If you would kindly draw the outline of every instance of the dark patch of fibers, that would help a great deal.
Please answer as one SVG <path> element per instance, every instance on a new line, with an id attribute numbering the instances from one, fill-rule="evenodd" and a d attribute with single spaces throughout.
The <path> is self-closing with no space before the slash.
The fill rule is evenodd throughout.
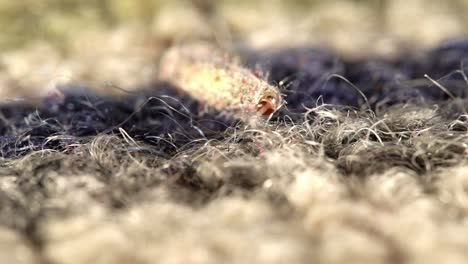
<path id="1" fill-rule="evenodd" d="M 187 95 L 179 92 L 167 84 L 158 84 L 150 90 L 125 97 L 110 97 L 94 94 L 87 90 L 70 88 L 63 90 L 64 94 L 63 98 L 50 97 L 45 99 L 41 106 L 35 108 L 31 105 L 14 103 L 0 106 L 0 116 L 2 117 L 0 147 L 2 157 L 9 158 L 24 155 L 32 151 L 47 149 L 64 150 L 75 144 L 79 144 L 84 138 L 96 136 L 100 134 L 110 134 L 119 133 L 119 127 L 136 139 L 154 145 L 154 149 L 161 154 L 171 155 L 181 146 L 201 137 L 210 136 L 216 137 L 220 132 L 235 124 L 214 111 L 201 114 L 202 106 Z"/>
<path id="2" fill-rule="evenodd" d="M 445 43 L 440 47 L 422 54 L 406 54 L 398 58 L 390 60 L 370 58 L 349 61 L 338 57 L 324 50 L 309 48 L 289 49 L 270 52 L 254 56 L 247 60 L 249 65 L 260 65 L 268 75 L 270 82 L 274 84 L 282 84 L 284 88 L 284 93 L 290 109 L 301 110 L 304 106 L 309 107 L 315 106 L 319 103 L 359 106 L 366 102 L 362 96 L 357 92 L 353 85 L 365 95 L 374 109 L 379 103 L 389 105 L 417 99 L 434 100 L 445 100 L 452 97 L 424 76 L 426 74 L 447 89 L 450 94 L 457 97 L 467 97 L 467 81 L 463 77 L 466 63 L 462 64 L 468 56 L 467 40 Z"/>
<path id="3" fill-rule="evenodd" d="M 455 98 L 448 97 L 428 82 L 418 80 L 423 65 L 410 55 L 406 64 L 373 59 L 349 62 L 317 51 L 299 49 L 279 51 L 269 57 L 269 63 L 261 64 L 271 70 L 270 81 L 276 82 L 287 77 L 290 84 L 285 89 L 288 110 L 280 112 L 270 121 L 255 125 L 242 123 L 202 105 L 168 84 L 156 84 L 146 91 L 119 97 L 100 95 L 78 89 L 64 90 L 64 98 L 46 98 L 41 104 L 9 103 L 0 107 L 1 152 L 0 169 L 0 257 L 4 263 L 335 263 L 467 263 L 468 177 L 467 151 L 468 137 L 467 99 L 448 83 L 447 88 Z M 326 81 L 328 73 L 339 73 L 359 87 L 373 108 L 368 110 L 362 97 L 339 78 Z M 320 95 L 338 105 L 315 104 Z M 405 94 L 405 89 L 414 85 L 418 92 Z M 423 56 L 426 60 L 442 51 L 434 51 Z M 324 84 L 328 86 L 326 95 L 320 92 Z"/>

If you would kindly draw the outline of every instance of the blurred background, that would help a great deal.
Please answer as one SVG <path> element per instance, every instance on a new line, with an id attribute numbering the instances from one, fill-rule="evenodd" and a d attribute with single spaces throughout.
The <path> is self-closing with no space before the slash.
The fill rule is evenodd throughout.
<path id="1" fill-rule="evenodd" d="M 60 82 L 76 82 L 104 92 L 118 92 L 108 87 L 117 86 L 130 90 L 135 89 L 154 80 L 159 57 L 167 47 L 178 43 L 202 39 L 214 42 L 226 47 L 245 47 L 263 50 L 294 46 L 315 46 L 324 47 L 344 56 L 394 56 L 406 49 L 423 50 L 448 39 L 463 37 L 468 31 L 468 0 L 278 0 L 121 0 L 117 1 L 105 0 L 86 1 L 74 0 L 0 0 L 0 98 L 42 95 Z"/>

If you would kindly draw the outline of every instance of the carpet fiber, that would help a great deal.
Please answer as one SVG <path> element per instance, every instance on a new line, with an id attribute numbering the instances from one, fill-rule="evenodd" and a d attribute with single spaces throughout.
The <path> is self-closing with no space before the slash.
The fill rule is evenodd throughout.
<path id="1" fill-rule="evenodd" d="M 255 124 L 245 122 L 196 100 L 171 83 L 154 82 L 138 90 L 112 96 L 73 84 L 64 85 L 44 99 L 7 100 L 0 106 L 0 257 L 4 263 L 466 263 L 468 256 L 468 166 L 466 162 L 468 145 L 467 84 L 462 61 L 468 56 L 468 41 L 458 39 L 422 54 L 408 53 L 389 60 L 376 57 L 353 59 L 335 55 L 331 51 L 310 47 L 239 52 L 245 69 L 264 71 L 267 82 L 279 87 L 286 104 L 269 118 Z"/>

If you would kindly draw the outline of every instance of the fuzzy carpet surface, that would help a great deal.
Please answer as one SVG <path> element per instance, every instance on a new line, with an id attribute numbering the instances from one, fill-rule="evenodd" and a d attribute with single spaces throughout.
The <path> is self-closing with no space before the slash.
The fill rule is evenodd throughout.
<path id="1" fill-rule="evenodd" d="M 468 145 L 467 80 L 463 61 L 468 57 L 468 39 L 449 42 L 424 53 L 407 53 L 389 60 L 376 57 L 351 59 L 335 55 L 331 51 L 310 47 L 242 52 L 242 61 L 247 68 L 261 67 L 271 84 L 280 86 L 286 105 L 261 125 L 252 126 L 201 104 L 171 84 L 155 82 L 140 90 L 113 96 L 98 93 L 76 84 L 68 84 L 43 99 L 5 100 L 0 107 L 0 256 L 2 263 L 328 263 L 465 263 L 468 259 Z"/>

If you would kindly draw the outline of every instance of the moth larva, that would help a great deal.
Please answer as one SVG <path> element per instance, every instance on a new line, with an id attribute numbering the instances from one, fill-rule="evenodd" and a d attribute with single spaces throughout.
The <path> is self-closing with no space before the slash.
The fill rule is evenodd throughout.
<path id="1" fill-rule="evenodd" d="M 159 78 L 175 85 L 179 88 L 187 92 L 196 99 L 215 108 L 232 114 L 236 117 L 243 119 L 253 116 L 269 116 L 274 112 L 280 108 L 282 101 L 280 93 L 278 89 L 270 85 L 264 80 L 258 77 L 248 69 L 243 67 L 234 59 L 227 56 L 217 49 L 209 45 L 201 44 L 193 44 L 175 47 L 166 52 L 161 61 L 160 73 Z"/>

